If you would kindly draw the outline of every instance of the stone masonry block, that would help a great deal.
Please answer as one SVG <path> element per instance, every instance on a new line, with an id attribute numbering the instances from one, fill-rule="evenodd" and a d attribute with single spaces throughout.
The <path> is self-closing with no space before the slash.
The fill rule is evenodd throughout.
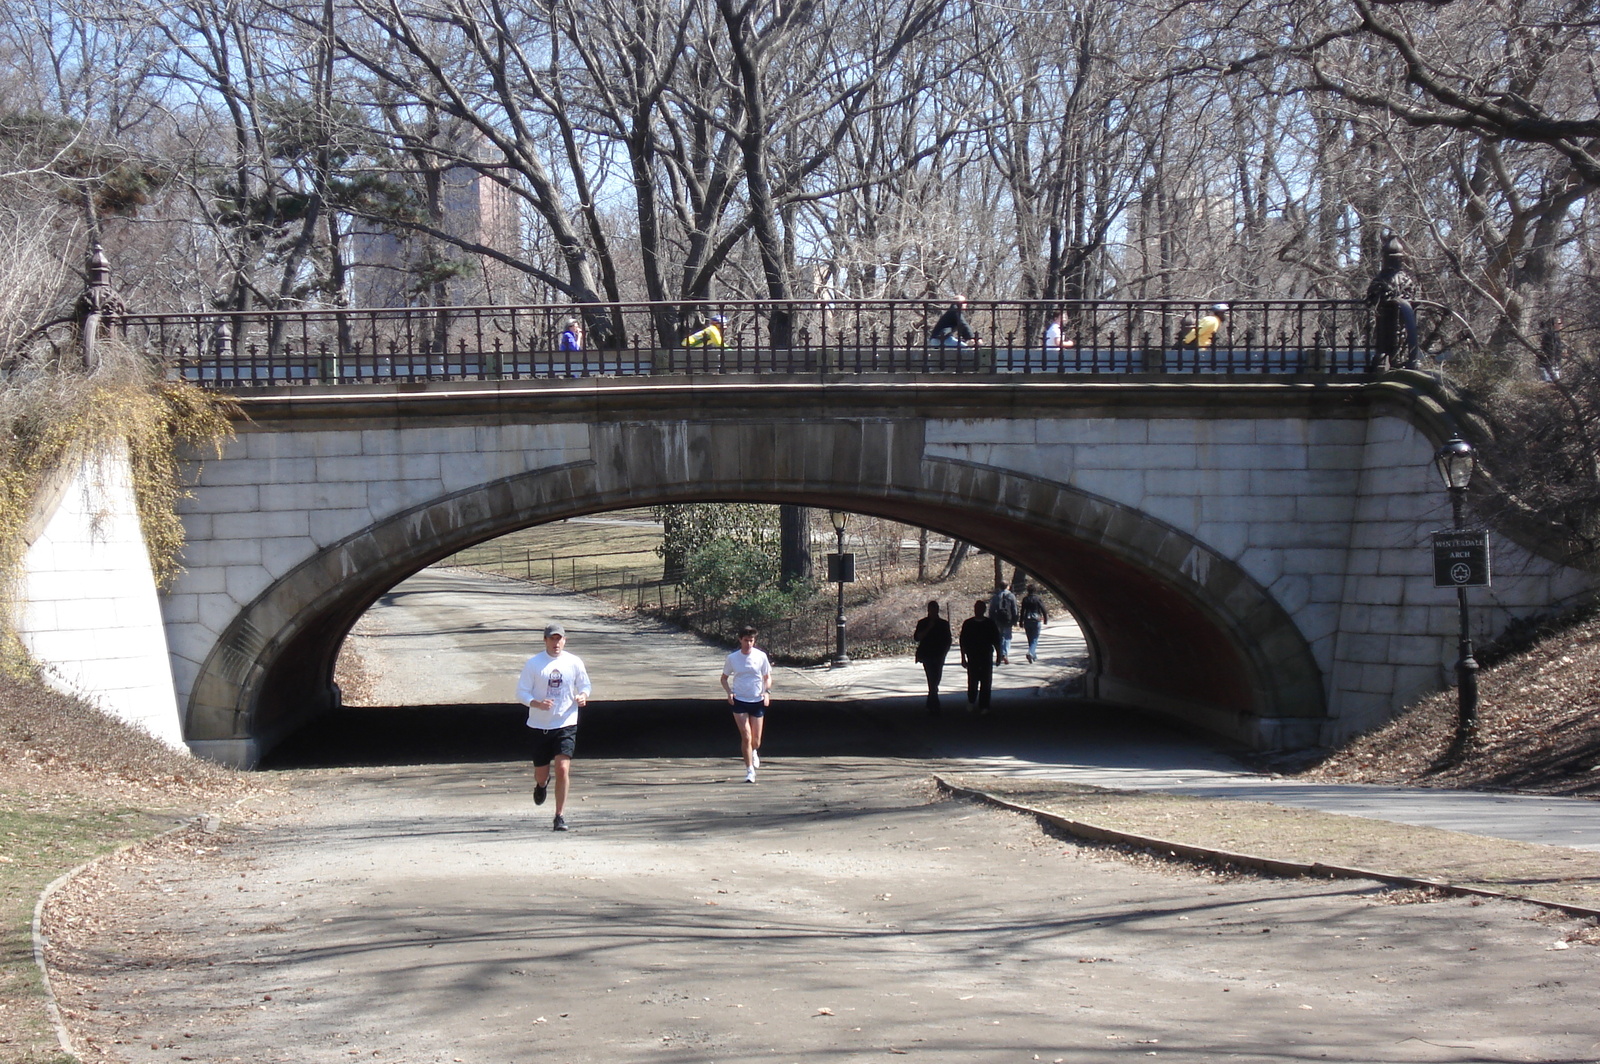
<path id="1" fill-rule="evenodd" d="M 1355 664 L 1355 689 L 1390 696 L 1396 689 L 1396 680 L 1399 669 L 1393 664 L 1375 662 Z"/>
<path id="2" fill-rule="evenodd" d="M 1388 663 L 1390 659 L 1390 635 L 1377 633 L 1357 634 L 1346 632 L 1339 641 L 1339 655 L 1342 660 L 1362 664 L 1373 664 Z"/>
<path id="3" fill-rule="evenodd" d="M 225 579 L 222 569 L 209 567 L 197 568 L 188 566 L 186 557 L 180 560 L 185 562 L 185 571 L 179 574 L 172 591 L 173 595 L 185 595 L 220 592 L 225 590 Z"/>
<path id="4" fill-rule="evenodd" d="M 1304 419 L 1259 419 L 1251 423 L 1254 442 L 1262 445 L 1289 446 L 1303 451 L 1307 449 L 1308 422 Z"/>
<path id="5" fill-rule="evenodd" d="M 1309 497 L 1301 496 L 1294 499 L 1293 503 L 1292 520 L 1304 523 L 1332 523 L 1347 524 L 1353 515 L 1349 498 L 1318 496 Z"/>
<path id="6" fill-rule="evenodd" d="M 1294 609 L 1291 613 L 1303 638 L 1312 643 L 1331 639 L 1336 634 L 1338 625 L 1338 609 L 1330 604 L 1309 602 Z"/>
<path id="7" fill-rule="evenodd" d="M 1251 496 L 1247 495 L 1223 496 L 1202 495 L 1198 500 L 1201 522 L 1246 521 L 1260 525 L 1289 522 L 1294 520 L 1294 501 L 1283 496 Z"/>
<path id="8" fill-rule="evenodd" d="M 1222 447 L 1253 447 L 1256 441 L 1253 419 L 1239 419 L 1216 418 L 1200 420 L 1195 422 L 1200 434 L 1196 447 L 1207 449 Z"/>
<path id="9" fill-rule="evenodd" d="M 1346 497 L 1355 495 L 1360 487 L 1360 474 L 1355 471 L 1306 468 L 1290 472 L 1252 471 L 1251 480 L 1251 491 L 1269 491 L 1284 487 L 1291 487 L 1296 494 L 1333 497 Z"/>
<path id="10" fill-rule="evenodd" d="M 1236 522 L 1215 522 L 1202 525 L 1196 532 L 1196 538 L 1205 543 L 1218 554 L 1229 559 L 1236 558 L 1247 548 L 1254 545 L 1251 538 L 1251 530 L 1248 524 Z"/>
<path id="11" fill-rule="evenodd" d="M 251 458 L 272 459 L 318 458 L 361 454 L 361 435 L 356 430 L 336 430 L 302 431 L 285 430 L 242 433 L 239 439 L 244 442 L 246 455 Z"/>
<path id="12" fill-rule="evenodd" d="M 310 515 L 309 536 L 322 549 L 341 541 L 370 524 L 372 519 L 371 511 L 365 507 L 340 510 L 319 510 Z"/>
<path id="13" fill-rule="evenodd" d="M 309 512 L 302 510 L 285 510 L 247 514 L 218 514 L 213 521 L 212 540 L 257 539 L 282 536 L 304 536 L 309 533 L 310 525 Z"/>
<path id="14" fill-rule="evenodd" d="M 1208 448 L 1206 457 L 1217 467 L 1245 470 L 1308 470 L 1307 454 L 1304 448 L 1292 445 L 1274 444 L 1248 444 L 1244 445 L 1230 445 Z"/>
<path id="15" fill-rule="evenodd" d="M 1342 579 L 1345 570 L 1344 562 L 1348 552 L 1341 548 L 1332 549 L 1318 548 L 1291 547 L 1281 549 L 1285 572 L 1301 574 L 1313 577 L 1333 576 Z"/>
<path id="16" fill-rule="evenodd" d="M 1356 549 L 1348 552 L 1349 559 L 1345 571 L 1345 576 L 1378 576 L 1382 552 L 1364 549 Z"/>
<path id="17" fill-rule="evenodd" d="M 1400 601 L 1405 582 L 1391 576 L 1354 576 L 1346 584 L 1347 601 L 1368 604 L 1386 604 Z"/>
<path id="18" fill-rule="evenodd" d="M 1205 435 L 1205 424 L 1191 419 L 1183 418 L 1163 419 L 1150 420 L 1147 425 L 1147 443 L 1162 447 L 1192 447 L 1200 443 Z"/>
<path id="19" fill-rule="evenodd" d="M 995 422 L 990 419 L 930 419 L 925 426 L 925 438 L 929 445 L 950 446 L 994 442 L 996 438 Z"/>
<path id="20" fill-rule="evenodd" d="M 1137 508 L 1144 503 L 1143 478 L 1136 470 L 1079 470 L 1072 471 L 1070 483 L 1074 489 L 1092 494 L 1122 505 Z"/>
<path id="21" fill-rule="evenodd" d="M 241 604 L 248 603 L 265 590 L 271 581 L 271 574 L 260 564 L 229 566 L 226 571 L 228 594 L 233 600 Z"/>
<path id="22" fill-rule="evenodd" d="M 476 452 L 480 449 L 476 426 L 468 425 L 441 425 L 431 428 L 427 444 L 428 448 L 435 453 L 443 455 L 465 452 Z"/>
<path id="23" fill-rule="evenodd" d="M 412 436 L 425 434 L 427 426 L 419 424 L 417 433 L 407 432 L 398 427 L 365 428 L 359 430 L 361 441 L 361 455 L 376 458 L 381 458 L 400 454 L 408 449 L 407 438 Z"/>
<path id="24" fill-rule="evenodd" d="M 260 557 L 259 542 L 249 539 L 190 541 L 184 547 L 184 564 L 192 569 L 209 568 L 225 568 L 231 565 L 257 563 Z"/>
<path id="25" fill-rule="evenodd" d="M 1308 448 L 1316 452 L 1352 446 L 1364 446 L 1367 438 L 1368 419 L 1359 418 L 1324 418 L 1310 421 L 1304 437 Z"/>
<path id="26" fill-rule="evenodd" d="M 384 520 L 431 500 L 439 494 L 439 486 L 436 482 L 396 480 L 369 484 L 368 495 L 369 509 L 375 519 Z"/>
<path id="27" fill-rule="evenodd" d="M 288 482 L 307 482 L 315 477 L 315 461 L 310 458 L 291 459 L 247 459 L 207 462 L 202 465 L 199 485 L 207 488 L 234 485 L 270 485 Z"/>
<path id="28" fill-rule="evenodd" d="M 195 596 L 200 628 L 208 635 L 214 636 L 224 632 L 240 612 L 242 604 L 229 594 Z"/>
<path id="29" fill-rule="evenodd" d="M 596 428 L 581 422 L 505 422 L 476 427 L 477 450 L 561 454 L 567 455 L 564 459 L 554 460 L 554 464 L 591 459 L 591 440 Z"/>
<path id="30" fill-rule="evenodd" d="M 302 537 L 293 538 L 287 537 L 264 540 L 262 548 L 262 564 L 274 580 L 280 579 L 310 556 L 313 546 L 309 539 Z"/>
<path id="31" fill-rule="evenodd" d="M 483 454 L 475 453 L 451 453 L 440 456 L 439 473 L 442 488 L 449 492 L 460 491 L 530 470 L 521 454 L 514 455 L 505 453 Z"/>
<path id="32" fill-rule="evenodd" d="M 1034 432 L 1037 445 L 1055 448 L 1070 448 L 1086 441 L 1082 419 L 1064 417 L 1044 419 L 1036 422 Z"/>
<path id="33" fill-rule="evenodd" d="M 1219 471 L 1215 470 L 1158 468 L 1144 471 L 1144 488 L 1148 493 L 1160 495 L 1184 495 L 1208 497 L 1222 497 L 1243 494 L 1248 484 L 1235 470 Z"/>
<path id="34" fill-rule="evenodd" d="M 1200 500 L 1193 497 L 1177 496 L 1147 496 L 1144 501 L 1143 511 L 1157 520 L 1184 531 L 1191 531 L 1199 526 Z"/>
<path id="35" fill-rule="evenodd" d="M 1251 529 L 1249 545 L 1275 549 L 1344 548 L 1348 527 L 1335 522 L 1316 524 L 1306 524 L 1288 521 L 1259 524 Z"/>
<path id="36" fill-rule="evenodd" d="M 197 621 L 199 615 L 198 603 L 194 595 L 166 595 L 159 601 L 164 625 L 169 626 Z"/>
<path id="37" fill-rule="evenodd" d="M 194 490 L 192 499 L 187 501 L 185 511 L 217 513 L 253 513 L 260 509 L 260 489 L 253 484 L 215 487 L 198 487 Z"/>
<path id="38" fill-rule="evenodd" d="M 1334 471 L 1338 472 L 1359 471 L 1364 464 L 1365 448 L 1358 441 L 1343 445 L 1308 446 L 1306 463 L 1308 469 Z"/>
<path id="39" fill-rule="evenodd" d="M 1255 579 L 1265 586 L 1272 586 L 1283 574 L 1285 561 L 1284 552 L 1278 550 L 1264 549 L 1251 547 L 1244 550 L 1237 560 L 1238 564 Z M 1305 585 L 1309 587 L 1308 580 Z"/>
<path id="40" fill-rule="evenodd" d="M 268 511 L 304 510 L 311 512 L 330 509 L 345 509 L 366 504 L 366 483 L 343 482 L 326 484 L 313 482 L 264 485 L 262 489 L 262 509 Z"/>

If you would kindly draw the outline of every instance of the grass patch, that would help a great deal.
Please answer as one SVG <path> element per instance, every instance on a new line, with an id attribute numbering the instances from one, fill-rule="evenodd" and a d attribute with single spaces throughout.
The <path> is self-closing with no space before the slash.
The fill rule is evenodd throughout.
<path id="1" fill-rule="evenodd" d="M 65 1061 L 49 1021 L 41 979 L 33 960 L 31 930 L 33 911 L 41 891 L 57 878 L 96 856 L 153 836 L 199 814 L 219 811 L 264 788 L 259 780 L 190 757 L 84 703 L 47 688 L 31 675 L 0 674 L 0 1063 L 15 1064 Z"/>
<path id="2" fill-rule="evenodd" d="M 645 510 L 628 510 L 593 518 L 569 519 L 523 529 L 468 548 L 440 562 L 441 566 L 470 568 L 600 596 L 625 606 L 637 606 L 645 602 L 671 604 L 675 589 L 661 585 L 662 562 L 655 550 L 661 541 L 660 527 Z"/>
<path id="3" fill-rule="evenodd" d="M 99 807 L 95 804 L 19 794 L 0 794 L 0 1060 L 13 1064 L 72 1060 L 61 1052 L 46 1011 L 42 981 L 33 957 L 32 920 L 37 898 L 51 882 L 82 863 L 125 844 L 150 837 L 172 826 L 174 820 L 144 810 Z"/>

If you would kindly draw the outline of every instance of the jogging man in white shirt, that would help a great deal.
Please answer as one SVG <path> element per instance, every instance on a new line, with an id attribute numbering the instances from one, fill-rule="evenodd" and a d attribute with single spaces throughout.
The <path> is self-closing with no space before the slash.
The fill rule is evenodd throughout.
<path id="1" fill-rule="evenodd" d="M 759 753 L 764 727 L 764 716 L 770 701 L 772 678 L 770 662 L 766 654 L 754 646 L 758 632 L 754 627 L 745 626 L 738 634 L 740 648 L 727 656 L 720 679 L 727 696 L 741 740 L 741 751 L 746 767 L 745 782 L 753 783 L 760 763 Z"/>
<path id="2" fill-rule="evenodd" d="M 551 624 L 544 629 L 545 650 L 527 661 L 518 680 L 517 700 L 529 708 L 527 726 L 534 730 L 535 805 L 544 804 L 553 764 L 555 780 L 555 813 L 553 831 L 568 831 L 564 813 L 570 780 L 570 764 L 574 753 L 579 709 L 586 705 L 591 689 L 589 676 L 581 658 L 564 651 L 566 637 L 563 625 Z"/>

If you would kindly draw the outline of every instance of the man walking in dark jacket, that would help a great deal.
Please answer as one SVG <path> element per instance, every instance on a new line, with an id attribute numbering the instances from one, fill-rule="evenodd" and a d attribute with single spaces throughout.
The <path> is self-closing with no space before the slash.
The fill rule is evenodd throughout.
<path id="1" fill-rule="evenodd" d="M 974 602 L 974 614 L 963 623 L 959 636 L 961 663 L 968 673 L 968 706 L 981 714 L 987 714 L 990 708 L 994 665 L 1008 663 L 1002 648 L 1000 631 L 992 619 L 986 616 L 988 604 L 984 599 Z"/>
<path id="2" fill-rule="evenodd" d="M 953 641 L 950 623 L 940 616 L 940 608 L 937 601 L 929 601 L 927 605 L 928 614 L 917 622 L 913 635 L 916 645 L 915 660 L 923 666 L 928 685 L 927 710 L 930 715 L 938 715 L 940 711 L 939 687 L 947 655 Z"/>

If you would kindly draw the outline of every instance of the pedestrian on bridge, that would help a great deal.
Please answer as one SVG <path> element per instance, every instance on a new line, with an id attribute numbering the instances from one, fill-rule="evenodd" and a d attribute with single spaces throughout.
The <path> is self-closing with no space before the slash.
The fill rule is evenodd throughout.
<path id="1" fill-rule="evenodd" d="M 772 673 L 769 657 L 755 646 L 758 630 L 746 625 L 738 632 L 739 649 L 727 655 L 720 680 L 732 711 L 741 742 L 741 751 L 746 767 L 745 782 L 754 784 L 760 763 L 759 752 L 763 736 L 765 711 L 770 704 Z"/>
<path id="2" fill-rule="evenodd" d="M 685 337 L 682 342 L 684 347 L 723 347 L 725 343 L 723 328 L 726 323 L 722 316 L 712 316 L 705 327 Z"/>
<path id="3" fill-rule="evenodd" d="M 930 346 L 962 347 L 975 345 L 978 339 L 963 315 L 967 302 L 965 297 L 958 295 L 935 323 L 928 340 Z"/>
<path id="4" fill-rule="evenodd" d="M 576 319 L 569 319 L 564 323 L 564 327 L 559 339 L 558 349 L 563 352 L 578 352 L 583 350 L 583 331 L 581 323 Z"/>
<path id="5" fill-rule="evenodd" d="M 987 616 L 988 602 L 979 598 L 974 604 L 974 614 L 963 623 L 959 636 L 961 665 L 968 672 L 967 697 L 969 711 L 987 714 L 990 710 L 994 665 L 1008 663 L 1002 650 L 1000 632 L 992 619 Z"/>
<path id="6" fill-rule="evenodd" d="M 1179 342 L 1185 346 L 1193 346 L 1200 349 L 1212 347 L 1217 333 L 1222 327 L 1230 308 L 1227 303 L 1217 303 L 1208 308 L 1193 325 L 1189 326 Z"/>
<path id="7" fill-rule="evenodd" d="M 940 614 L 940 605 L 935 599 L 927 602 L 927 614 L 917 622 L 913 635 L 916 645 L 915 660 L 922 665 L 926 677 L 928 688 L 926 707 L 929 715 L 938 715 L 941 711 L 939 688 L 946 659 L 953 642 L 951 626 Z"/>
<path id="8" fill-rule="evenodd" d="M 565 651 L 566 635 L 562 624 L 550 624 L 543 631 L 545 650 L 526 661 L 518 682 L 517 699 L 529 709 L 527 725 L 533 732 L 535 778 L 534 801 L 537 806 L 544 804 L 553 770 L 555 786 L 555 811 L 553 831 L 568 831 L 564 810 L 570 786 L 570 763 L 574 754 L 579 710 L 586 705 L 591 689 L 589 676 L 581 659 Z"/>

